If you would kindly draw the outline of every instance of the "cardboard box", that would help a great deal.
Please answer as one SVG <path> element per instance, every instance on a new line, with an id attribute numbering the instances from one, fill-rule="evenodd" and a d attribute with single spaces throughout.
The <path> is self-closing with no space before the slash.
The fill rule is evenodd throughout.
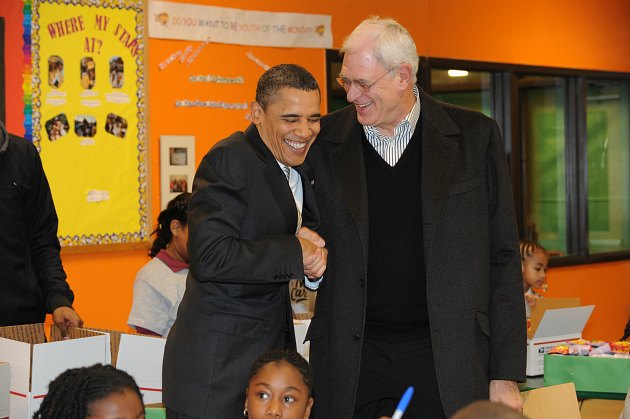
<path id="1" fill-rule="evenodd" d="M 49 383 L 67 369 L 94 365 L 98 363 L 105 363 L 107 358 L 106 335 L 83 329 L 69 328 L 69 340 L 63 340 L 55 326 L 48 343 L 44 331 L 44 323 L 5 327 L 0 327 L 0 359 L 10 363 L 11 367 L 10 402 L 11 419 L 22 419 L 31 418 L 34 412 L 38 410 L 43 398 L 47 394 Z"/>
<path id="2" fill-rule="evenodd" d="M 0 419 L 5 419 L 9 418 L 10 406 L 10 364 L 6 362 L 0 362 Z"/>
<path id="3" fill-rule="evenodd" d="M 582 331 L 595 306 L 579 306 L 579 299 L 557 299 L 543 298 L 538 300 L 536 306 L 532 309 L 531 327 L 528 333 L 526 375 L 531 376 L 542 375 L 544 371 L 544 354 L 549 352 L 551 348 L 569 340 L 581 338 Z"/>
<path id="4" fill-rule="evenodd" d="M 162 403 L 162 366 L 163 356 L 166 339 L 160 337 L 136 334 L 130 334 L 112 330 L 100 329 L 91 329 L 107 334 L 108 349 L 108 362 L 117 368 L 125 371 L 133 377 L 142 393 L 145 404 Z"/>
<path id="5" fill-rule="evenodd" d="M 115 364 L 116 368 L 124 370 L 134 378 L 143 395 L 143 399 L 145 403 L 158 403 L 162 402 L 162 370 L 163 356 L 166 339 L 159 337 L 153 337 L 140 335 L 122 334 L 120 340 L 117 359 Z"/>
<path id="6" fill-rule="evenodd" d="M 621 419 L 620 415 L 624 408 L 624 401 L 620 400 L 611 400 L 587 399 L 582 402 L 580 409 L 581 417 L 583 419 Z"/>
<path id="7" fill-rule="evenodd" d="M 527 418 L 544 419 L 581 419 L 575 388 L 573 383 L 568 383 L 559 385 L 539 388 L 521 393 L 523 400 L 523 413 Z"/>

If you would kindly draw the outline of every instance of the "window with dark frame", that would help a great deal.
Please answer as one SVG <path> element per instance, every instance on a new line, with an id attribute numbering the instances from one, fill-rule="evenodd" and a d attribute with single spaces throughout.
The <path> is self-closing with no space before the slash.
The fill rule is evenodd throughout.
<path id="1" fill-rule="evenodd" d="M 515 204 L 521 238 L 537 239 L 552 253 L 551 264 L 556 266 L 630 259 L 630 73 L 619 73 L 454 60 L 421 56 L 418 80 L 420 87 L 437 99 L 477 110 L 496 119 L 504 135 L 506 154 L 511 171 Z M 342 58 L 336 50 L 327 50 L 328 113 L 346 106 L 344 90 L 337 89 L 335 80 L 341 67 Z"/>

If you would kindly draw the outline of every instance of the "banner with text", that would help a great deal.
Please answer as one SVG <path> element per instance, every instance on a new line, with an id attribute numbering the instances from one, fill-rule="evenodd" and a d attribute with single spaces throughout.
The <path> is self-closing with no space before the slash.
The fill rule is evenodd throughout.
<path id="1" fill-rule="evenodd" d="M 166 39 L 213 42 L 218 43 L 263 46 L 317 48 L 332 48 L 331 16 L 308 14 L 252 11 L 221 7 L 176 3 L 164 1 L 150 1 L 148 11 L 149 37 Z"/>

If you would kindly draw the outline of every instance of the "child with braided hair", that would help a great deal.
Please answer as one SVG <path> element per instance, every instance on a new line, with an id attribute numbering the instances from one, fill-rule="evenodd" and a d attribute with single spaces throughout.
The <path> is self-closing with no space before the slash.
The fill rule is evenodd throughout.
<path id="1" fill-rule="evenodd" d="M 539 293 L 534 290 L 535 288 L 545 291 L 547 287 L 546 275 L 548 267 L 549 256 L 545 248 L 536 241 L 528 240 L 520 240 L 520 249 L 526 312 L 528 319 L 531 314 L 531 307 L 535 306 L 537 299 L 542 297 Z"/>
<path id="2" fill-rule="evenodd" d="M 145 412 L 141 393 L 133 378 L 128 374 L 109 365 L 96 364 L 90 367 L 75 368 L 66 370 L 50 383 L 48 393 L 44 398 L 38 411 L 34 414 L 33 419 L 85 419 L 89 418 L 98 419 L 114 418 L 121 419 L 145 419 Z"/>
<path id="3" fill-rule="evenodd" d="M 270 417 L 281 417 L 287 419 L 306 419 L 310 416 L 310 412 L 313 404 L 312 390 L 313 382 L 313 374 L 309 363 L 295 350 L 288 348 L 278 348 L 267 351 L 256 360 L 251 368 L 248 386 L 246 392 L 245 408 L 243 412 L 244 416 L 250 419 L 262 419 Z"/>
<path id="4" fill-rule="evenodd" d="M 189 268 L 188 264 L 189 260 L 187 244 L 188 236 L 188 206 L 191 194 L 186 192 L 177 196 L 168 203 L 167 208 L 158 215 L 158 226 L 152 234 L 156 236 L 148 256 L 152 258 L 137 274 L 133 288 L 133 301 L 131 311 L 127 323 L 139 333 L 155 335 L 166 337 L 175 320 L 178 308 L 184 293 L 186 280 Z"/>

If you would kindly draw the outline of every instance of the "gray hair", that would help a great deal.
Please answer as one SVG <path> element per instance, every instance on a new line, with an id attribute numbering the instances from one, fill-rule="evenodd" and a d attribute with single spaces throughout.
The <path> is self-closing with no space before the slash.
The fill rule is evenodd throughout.
<path id="1" fill-rule="evenodd" d="M 412 83 L 416 83 L 419 64 L 419 58 L 415 43 L 408 31 L 399 23 L 395 20 L 390 18 L 382 18 L 378 16 L 371 16 L 360 23 L 345 39 L 340 51 L 342 54 L 353 51 L 356 47 L 356 42 L 360 39 L 368 39 L 373 42 L 374 47 L 373 51 L 376 59 L 383 67 L 389 69 L 405 63 L 410 64 L 412 69 Z"/>

